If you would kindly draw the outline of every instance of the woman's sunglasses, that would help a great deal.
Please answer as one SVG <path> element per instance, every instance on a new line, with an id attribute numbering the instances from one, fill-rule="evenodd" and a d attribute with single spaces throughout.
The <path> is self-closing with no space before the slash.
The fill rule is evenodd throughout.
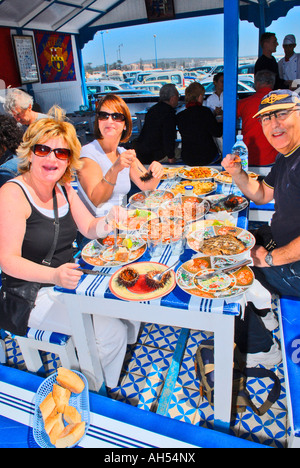
<path id="1" fill-rule="evenodd" d="M 115 121 L 120 122 L 125 121 L 125 116 L 121 113 L 110 113 L 103 111 L 99 111 L 98 114 L 98 119 L 103 121 L 108 119 L 110 116 L 114 122 Z"/>
<path id="2" fill-rule="evenodd" d="M 35 155 L 39 157 L 44 157 L 48 156 L 53 151 L 57 159 L 62 160 L 67 160 L 71 157 L 71 153 L 70 149 L 64 148 L 57 148 L 53 149 L 50 147 L 45 145 L 39 144 L 37 144 L 33 146 L 32 150 Z"/>

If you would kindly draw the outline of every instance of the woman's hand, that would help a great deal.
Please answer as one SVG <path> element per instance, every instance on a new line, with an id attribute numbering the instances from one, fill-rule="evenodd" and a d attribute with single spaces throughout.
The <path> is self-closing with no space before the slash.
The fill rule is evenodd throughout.
<path id="1" fill-rule="evenodd" d="M 122 152 L 118 157 L 114 164 L 113 165 L 118 171 L 119 172 L 125 168 L 127 168 L 129 167 L 135 162 L 136 158 L 136 154 L 134 150 L 129 150 Z"/>
<path id="2" fill-rule="evenodd" d="M 77 287 L 79 280 L 83 273 L 77 270 L 79 266 L 78 264 L 70 263 L 66 263 L 54 269 L 54 279 L 53 283 L 58 286 L 62 287 L 66 289 L 74 289 Z"/>
<path id="3" fill-rule="evenodd" d="M 157 179 L 161 179 L 164 173 L 164 167 L 157 161 L 153 161 L 150 165 L 148 170 L 152 172 L 153 177 Z"/>

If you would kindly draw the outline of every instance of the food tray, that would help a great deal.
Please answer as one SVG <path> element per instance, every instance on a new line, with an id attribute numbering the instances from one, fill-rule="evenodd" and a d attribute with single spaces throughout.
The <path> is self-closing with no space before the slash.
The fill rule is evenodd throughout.
<path id="1" fill-rule="evenodd" d="M 53 388 L 53 384 L 57 383 L 56 378 L 58 374 L 57 372 L 52 374 L 42 382 L 37 391 L 35 399 L 35 408 L 33 426 L 33 435 L 36 442 L 41 448 L 55 448 L 55 446 L 51 443 L 48 435 L 44 428 L 44 423 L 41 411 L 40 412 L 39 406 L 49 393 L 51 393 Z M 84 437 L 89 427 L 90 423 L 89 394 L 88 387 L 88 383 L 84 375 L 75 370 L 71 370 L 75 373 L 78 374 L 85 384 L 85 388 L 80 394 L 72 393 L 69 402 L 69 406 L 74 406 L 81 415 L 82 419 L 86 424 Z M 71 448 L 78 445 L 82 439 L 82 437 L 75 445 L 68 447 Z"/>

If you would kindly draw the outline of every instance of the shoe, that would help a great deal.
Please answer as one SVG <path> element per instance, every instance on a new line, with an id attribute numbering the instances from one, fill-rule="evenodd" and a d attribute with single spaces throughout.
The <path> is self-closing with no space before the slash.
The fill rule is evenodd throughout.
<path id="1" fill-rule="evenodd" d="M 269 367 L 275 366 L 280 364 L 282 360 L 282 355 L 281 351 L 277 342 L 275 342 L 271 347 L 269 351 L 265 352 L 253 353 L 248 353 L 246 356 L 246 367 L 256 367 L 257 365 L 261 365 Z"/>
<path id="2" fill-rule="evenodd" d="M 266 316 L 263 317 L 263 316 L 260 317 L 265 326 L 267 330 L 272 331 L 273 331 L 279 327 L 279 324 L 273 312 L 271 311 L 269 311 Z"/>

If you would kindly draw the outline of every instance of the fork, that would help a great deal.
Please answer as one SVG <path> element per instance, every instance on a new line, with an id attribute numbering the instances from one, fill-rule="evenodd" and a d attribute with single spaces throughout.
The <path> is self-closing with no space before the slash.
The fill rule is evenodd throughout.
<path id="1" fill-rule="evenodd" d="M 165 273 L 169 271 L 178 264 L 180 260 L 178 259 L 175 263 L 162 272 L 157 274 L 154 276 L 153 276 L 152 280 L 156 281 L 160 281 L 165 274 Z"/>

